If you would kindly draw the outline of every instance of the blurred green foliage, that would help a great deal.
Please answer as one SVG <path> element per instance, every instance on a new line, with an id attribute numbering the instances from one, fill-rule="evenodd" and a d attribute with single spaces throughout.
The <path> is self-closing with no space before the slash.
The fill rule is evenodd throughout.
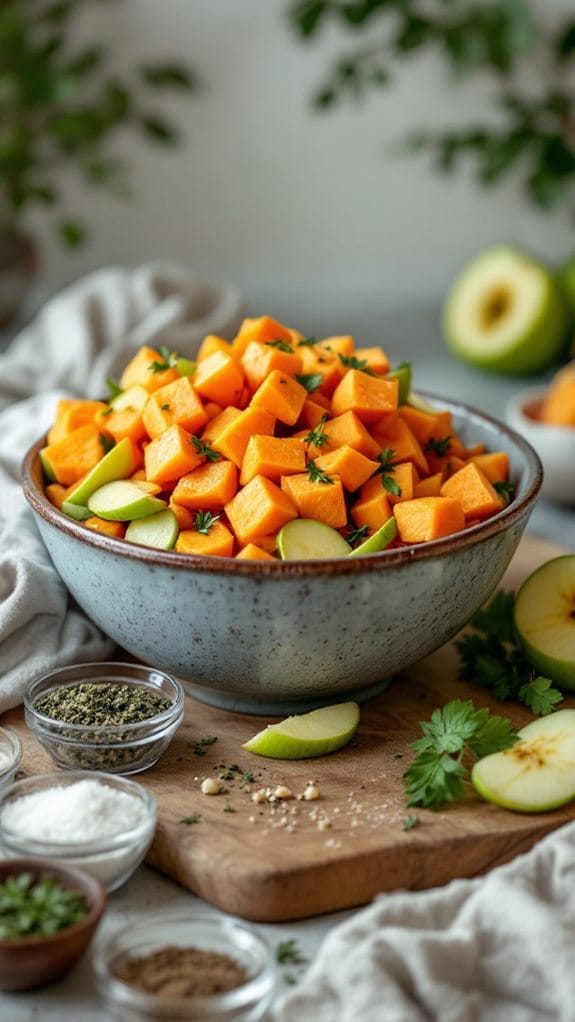
<path id="1" fill-rule="evenodd" d="M 129 197 L 129 167 L 111 148 L 121 128 L 133 128 L 154 144 L 175 145 L 179 139 L 175 124 L 148 104 L 151 94 L 173 90 L 194 91 L 199 83 L 191 70 L 179 64 L 142 65 L 121 76 L 107 69 L 109 50 L 101 41 L 84 45 L 76 42 L 74 19 L 89 0 L 0 0 L 0 227 L 18 228 L 28 208 L 38 204 L 60 210 L 64 204 L 58 174 L 64 165 L 74 165 L 88 185 L 103 188 L 119 197 Z M 79 217 L 60 211 L 56 216 L 56 229 L 64 244 L 75 247 L 85 239 L 86 227 Z"/>
<path id="2" fill-rule="evenodd" d="M 354 47 L 336 60 L 312 98 L 316 110 L 328 111 L 349 97 L 361 101 L 373 88 L 389 88 L 400 65 L 424 51 L 432 51 L 445 61 L 455 84 L 473 75 L 491 78 L 492 107 L 483 121 L 462 128 L 430 129 L 423 127 L 404 139 L 401 151 L 429 153 L 437 170 L 450 173 L 468 164 L 480 185 L 491 186 L 510 175 L 516 175 L 529 201 L 547 211 L 573 202 L 575 179 L 575 15 L 554 20 L 548 10 L 544 24 L 537 17 L 544 5 L 524 0 L 350 0 L 297 0 L 289 6 L 289 21 L 300 39 L 309 41 L 329 25 L 347 35 L 357 34 Z"/>

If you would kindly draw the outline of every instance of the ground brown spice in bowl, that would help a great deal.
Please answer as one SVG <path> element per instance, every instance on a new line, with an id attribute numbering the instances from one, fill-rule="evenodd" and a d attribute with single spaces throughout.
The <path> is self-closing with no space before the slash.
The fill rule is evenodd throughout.
<path id="1" fill-rule="evenodd" d="M 170 997 L 195 996 L 208 996 L 226 992 L 243 985 L 249 978 L 246 970 L 228 955 L 193 947 L 166 946 L 143 956 L 126 959 L 114 969 L 115 977 L 127 984 L 148 993 Z"/>

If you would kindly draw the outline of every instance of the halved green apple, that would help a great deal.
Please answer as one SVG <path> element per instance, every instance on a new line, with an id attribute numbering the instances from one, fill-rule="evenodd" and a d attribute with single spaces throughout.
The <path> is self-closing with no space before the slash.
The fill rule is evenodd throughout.
<path id="1" fill-rule="evenodd" d="M 375 532 L 357 547 L 351 550 L 349 556 L 360 556 L 377 552 L 387 547 L 397 534 L 397 526 L 395 518 L 392 516 Z"/>
<path id="2" fill-rule="evenodd" d="M 521 812 L 539 812 L 553 809 L 575 800 L 575 709 L 564 709 L 535 720 L 519 731 L 519 741 L 511 747 L 480 759 L 472 768 L 471 780 L 478 793 L 487 800 L 506 808 Z"/>
<path id="3" fill-rule="evenodd" d="M 294 519 L 282 527 L 277 537 L 277 548 L 281 558 L 285 560 L 294 560 L 339 557 L 346 556 L 352 551 L 352 547 L 335 529 L 320 521 L 309 519 Z"/>
<path id="4" fill-rule="evenodd" d="M 134 519 L 143 518 L 166 509 L 166 503 L 157 497 L 145 492 L 137 484 L 127 480 L 117 480 L 100 487 L 88 499 L 88 507 L 91 513 L 104 519 L 116 521 L 129 521 Z"/>
<path id="5" fill-rule="evenodd" d="M 551 678 L 561 687 L 568 690 L 575 690 L 575 554 L 567 554 L 549 560 L 531 574 L 519 589 L 514 603 L 514 622 L 519 641 L 529 662 L 544 675 Z"/>
<path id="6" fill-rule="evenodd" d="M 291 716 L 276 724 L 269 725 L 241 746 L 246 750 L 269 758 L 290 759 L 308 758 L 322 756 L 340 749 L 350 741 L 357 729 L 360 717 L 359 708 L 356 702 L 346 702 L 320 708 L 305 714 Z"/>
<path id="7" fill-rule="evenodd" d="M 145 517 L 132 520 L 127 527 L 124 538 L 130 542 L 163 550 L 169 550 L 174 547 L 179 531 L 178 519 L 170 507 Z"/>
<path id="8" fill-rule="evenodd" d="M 98 489 L 104 485 L 115 480 L 124 479 L 135 471 L 134 448 L 130 440 L 126 437 L 108 451 L 69 495 L 63 503 L 62 511 L 70 517 L 80 520 L 88 518 L 92 512 L 87 506 L 89 497 Z"/>
<path id="9" fill-rule="evenodd" d="M 445 341 L 456 356 L 483 369 L 510 374 L 533 373 L 547 368 L 557 360 L 566 345 L 569 316 L 560 287 L 550 271 L 534 258 L 512 246 L 497 246 L 483 252 L 466 266 L 453 283 L 445 301 L 442 320 Z"/>

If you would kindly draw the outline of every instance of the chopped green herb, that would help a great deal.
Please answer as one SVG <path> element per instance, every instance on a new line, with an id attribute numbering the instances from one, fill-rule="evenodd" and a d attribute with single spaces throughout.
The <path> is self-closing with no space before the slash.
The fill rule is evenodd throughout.
<path id="1" fill-rule="evenodd" d="M 314 346 L 318 343 L 317 338 L 313 337 L 308 337 L 302 339 L 297 342 L 297 346 L 305 346 L 310 347 Z"/>
<path id="2" fill-rule="evenodd" d="M 193 743 L 191 747 L 194 755 L 201 756 L 205 755 L 208 747 L 217 742 L 217 736 L 207 736 L 207 737 L 200 739 Z"/>
<path id="3" fill-rule="evenodd" d="M 153 373 L 161 372 L 176 367 L 178 358 L 177 353 L 171 352 L 169 348 L 164 345 L 158 346 L 158 351 L 162 357 L 162 360 L 155 360 L 150 363 L 149 368 Z"/>
<path id="4" fill-rule="evenodd" d="M 223 812 L 228 813 L 236 813 L 236 809 L 230 805 L 228 804 L 223 808 Z"/>
<path id="5" fill-rule="evenodd" d="M 324 428 L 325 423 L 328 417 L 327 414 L 322 415 L 317 425 L 313 429 L 308 432 L 304 438 L 304 443 L 310 445 L 312 444 L 319 448 L 324 447 L 329 441 L 329 435 L 325 433 Z"/>
<path id="6" fill-rule="evenodd" d="M 352 546 L 354 546 L 365 539 L 369 530 L 367 524 L 355 528 L 346 535 L 347 542 Z"/>
<path id="7" fill-rule="evenodd" d="M 99 439 L 102 447 L 105 453 L 109 452 L 115 445 L 114 439 L 102 432 L 99 435 Z"/>
<path id="8" fill-rule="evenodd" d="M 294 964 L 305 964 L 307 959 L 301 952 L 295 939 L 289 939 L 284 941 L 280 941 L 276 949 L 276 962 L 281 965 Z"/>
<path id="9" fill-rule="evenodd" d="M 377 459 L 380 463 L 376 473 L 381 475 L 381 480 L 383 488 L 388 492 L 397 497 L 401 496 L 402 491 L 400 485 L 391 477 L 395 471 L 395 465 L 392 460 L 396 456 L 396 452 L 392 448 L 387 448 L 380 453 Z"/>
<path id="10" fill-rule="evenodd" d="M 188 816 L 181 818 L 179 822 L 186 825 L 191 825 L 198 824 L 202 819 L 201 813 L 195 812 Z"/>
<path id="11" fill-rule="evenodd" d="M 85 917 L 88 911 L 84 897 L 81 892 L 75 889 L 63 886 L 55 876 L 45 875 L 38 879 L 30 872 L 24 872 L 8 877 L 0 886 L 0 940 L 25 937 L 32 934 L 47 935 L 55 933 L 78 922 Z"/>
<path id="12" fill-rule="evenodd" d="M 321 469 L 316 466 L 314 459 L 309 459 L 307 465 L 308 474 L 310 481 L 320 483 L 334 485 L 334 480 Z"/>
<path id="13" fill-rule="evenodd" d="M 323 379 L 323 375 L 320 373 L 312 373 L 310 374 L 295 374 L 295 379 L 310 393 L 317 389 L 322 385 Z"/>
<path id="14" fill-rule="evenodd" d="M 409 806 L 439 809 L 448 802 L 464 797 L 468 775 L 467 761 L 470 756 L 479 758 L 512 746 L 517 741 L 517 734 L 512 730 L 510 721 L 505 718 L 490 715 L 488 709 L 476 709 L 471 701 L 453 700 L 440 709 L 434 710 L 429 721 L 419 723 L 424 736 L 409 746 L 418 754 L 403 776 Z"/>
<path id="15" fill-rule="evenodd" d="M 221 514 L 214 515 L 209 511 L 197 511 L 195 517 L 195 527 L 198 532 L 204 535 L 209 535 L 211 529 L 216 522 L 221 518 Z"/>
<path id="16" fill-rule="evenodd" d="M 408 831 L 416 827 L 421 822 L 417 814 L 409 814 L 405 819 L 403 823 L 402 830 Z"/>
<path id="17" fill-rule="evenodd" d="M 509 502 L 514 497 L 515 491 L 515 484 L 508 481 L 496 481 L 493 485 L 496 492 L 502 496 Z"/>
<path id="18" fill-rule="evenodd" d="M 431 437 L 426 444 L 424 448 L 425 452 L 431 452 L 440 457 L 446 456 L 449 452 L 451 445 L 452 436 L 448 435 L 442 438 L 435 438 Z"/>
<path id="19" fill-rule="evenodd" d="M 169 403 L 165 403 L 160 406 L 161 408 L 161 410 L 169 411 L 170 409 L 170 405 Z"/>
<path id="20" fill-rule="evenodd" d="M 344 367 L 361 371 L 369 375 L 374 376 L 376 375 L 374 371 L 369 366 L 367 359 L 359 359 L 352 355 L 348 356 L 338 353 L 338 357 L 341 363 Z"/>
<path id="21" fill-rule="evenodd" d="M 120 385 L 119 382 L 114 379 L 109 377 L 105 381 L 109 396 L 109 399 L 112 400 L 116 397 L 123 393 L 123 389 Z"/>
<path id="22" fill-rule="evenodd" d="M 254 774 L 250 771 L 244 771 L 242 779 L 244 783 L 253 783 L 255 779 Z"/>
<path id="23" fill-rule="evenodd" d="M 535 714 L 545 715 L 553 711 L 563 696 L 550 679 L 538 676 L 526 659 L 516 639 L 513 616 L 515 597 L 512 592 L 499 590 L 487 606 L 476 613 L 469 622 L 470 631 L 455 643 L 459 658 L 459 678 L 487 687 L 498 700 L 516 699 L 523 703 Z"/>
<path id="24" fill-rule="evenodd" d="M 280 339 L 273 340 L 269 340 L 264 342 L 265 345 L 273 347 L 285 353 L 293 354 L 293 349 L 290 344 Z"/>
<path id="25" fill-rule="evenodd" d="M 190 441 L 195 448 L 198 454 L 204 456 L 209 462 L 215 462 L 221 459 L 221 454 L 213 449 L 210 444 L 202 442 L 198 436 L 193 435 Z"/>

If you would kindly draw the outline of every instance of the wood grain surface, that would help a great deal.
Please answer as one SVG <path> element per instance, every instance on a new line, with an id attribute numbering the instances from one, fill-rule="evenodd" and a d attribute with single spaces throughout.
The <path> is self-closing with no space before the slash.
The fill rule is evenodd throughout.
<path id="1" fill-rule="evenodd" d="M 466 800 L 441 811 L 418 810 L 418 826 L 403 830 L 408 815 L 401 776 L 412 758 L 408 745 L 420 735 L 418 721 L 427 719 L 434 708 L 454 698 L 466 698 L 510 717 L 518 727 L 533 718 L 518 705 L 496 703 L 481 689 L 457 680 L 457 654 L 450 643 L 393 681 L 385 692 L 362 706 L 360 727 L 352 743 L 338 753 L 319 759 L 291 762 L 268 760 L 243 751 L 240 744 L 272 720 L 231 713 L 188 699 L 185 721 L 159 765 L 135 778 L 155 793 L 160 822 L 146 861 L 195 893 L 228 912 L 250 920 L 285 921 L 364 904 L 380 892 L 398 888 L 421 889 L 444 884 L 453 878 L 476 876 L 528 850 L 538 839 L 574 817 L 575 805 L 544 814 L 520 815 L 492 806 L 470 793 Z M 528 535 L 523 541 L 501 585 L 513 589 L 538 565 L 563 551 Z M 24 743 L 23 772 L 29 774 L 54 769 L 51 761 L 24 726 L 20 709 L 4 715 L 2 723 L 17 729 Z M 296 797 L 276 805 L 254 803 L 252 796 L 259 788 L 287 785 Z M 201 794 L 201 779 L 223 775 L 225 790 L 214 797 Z M 311 778 L 321 790 L 317 802 L 297 799 Z M 562 705 L 575 707 L 575 698 L 569 696 Z M 198 823 L 182 822 L 198 813 Z M 211 744 L 201 743 L 212 736 L 218 739 Z"/>

